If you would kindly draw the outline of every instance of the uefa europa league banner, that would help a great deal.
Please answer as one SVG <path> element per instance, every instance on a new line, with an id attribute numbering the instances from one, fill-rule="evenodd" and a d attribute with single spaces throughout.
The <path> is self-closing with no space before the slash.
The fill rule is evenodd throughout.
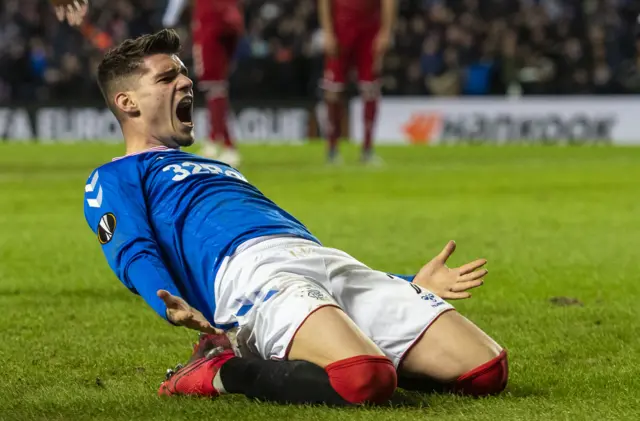
<path id="1" fill-rule="evenodd" d="M 101 105 L 68 107 L 60 106 L 44 106 L 40 107 L 28 105 L 24 107 L 0 107 L 0 141 L 11 142 L 69 143 L 90 141 L 97 142 L 122 142 L 122 137 L 119 125 L 110 111 Z M 234 110 L 229 113 L 230 128 L 237 139 L 243 143 L 270 143 L 293 144 L 305 142 L 309 138 L 319 137 L 321 133 L 321 123 L 316 110 L 316 103 L 305 103 L 276 105 L 260 102 L 234 106 Z M 204 108 L 195 108 L 194 115 L 196 138 L 200 140 L 208 137 L 209 129 L 208 111 Z"/>

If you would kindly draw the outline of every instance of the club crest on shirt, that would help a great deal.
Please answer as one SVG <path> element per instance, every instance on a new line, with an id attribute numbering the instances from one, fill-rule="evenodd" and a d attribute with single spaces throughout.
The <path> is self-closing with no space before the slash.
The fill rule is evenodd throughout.
<path id="1" fill-rule="evenodd" d="M 115 231 L 116 227 L 116 216 L 112 213 L 105 213 L 100 219 L 97 231 L 98 235 L 99 242 L 104 245 L 111 241 Z"/>

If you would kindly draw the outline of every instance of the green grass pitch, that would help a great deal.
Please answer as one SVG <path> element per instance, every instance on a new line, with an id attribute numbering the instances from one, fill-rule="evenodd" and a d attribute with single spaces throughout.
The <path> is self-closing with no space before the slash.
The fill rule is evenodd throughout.
<path id="1" fill-rule="evenodd" d="M 388 166 L 377 170 L 358 166 L 356 148 L 347 148 L 347 164 L 338 168 L 325 168 L 321 144 L 296 147 L 245 146 L 243 173 L 266 194 L 303 221 L 326 245 L 341 248 L 375 268 L 403 273 L 415 271 L 452 238 L 459 242 L 453 265 L 479 257 L 489 258 L 487 283 L 467 301 L 454 303 L 458 309 L 511 351 L 509 391 L 498 397 L 482 399 L 400 393 L 393 407 L 340 409 L 259 404 L 237 395 L 215 399 L 160 399 L 155 394 L 166 368 L 187 358 L 193 333 L 166 325 L 137 297 L 129 293 L 113 275 L 83 217 L 83 187 L 92 168 L 123 152 L 121 145 L 79 145 L 0 145 L 0 420 L 328 420 L 529 420 L 640 419 L 640 149 L 599 147 L 589 148 L 410 147 L 378 149 Z M 578 305 L 558 305 L 550 301 L 554 296 L 580 300 Z"/>

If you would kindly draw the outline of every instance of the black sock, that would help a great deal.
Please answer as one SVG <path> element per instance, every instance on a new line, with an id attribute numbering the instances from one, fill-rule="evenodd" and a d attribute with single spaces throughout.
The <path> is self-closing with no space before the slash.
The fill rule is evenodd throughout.
<path id="1" fill-rule="evenodd" d="M 350 405 L 332 387 L 327 373 L 324 369 L 314 364 L 304 361 L 277 361 L 241 358 L 235 357 L 224 363 L 220 369 L 220 379 L 227 393 L 239 393 L 251 398 L 279 403 L 304 404 Z"/>
<path id="2" fill-rule="evenodd" d="M 427 393 L 445 393 L 450 389 L 447 385 L 434 379 L 427 377 L 411 377 L 403 375 L 398 375 L 398 387 L 406 390 Z"/>

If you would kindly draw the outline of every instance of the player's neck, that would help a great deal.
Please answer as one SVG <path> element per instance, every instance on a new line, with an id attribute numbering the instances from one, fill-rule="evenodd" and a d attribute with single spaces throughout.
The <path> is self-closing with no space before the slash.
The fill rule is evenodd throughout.
<path id="1" fill-rule="evenodd" d="M 138 154 L 147 150 L 161 146 L 168 146 L 156 138 L 148 136 L 142 135 L 139 133 L 127 133 L 125 130 L 124 134 L 126 153 L 126 155 Z"/>

